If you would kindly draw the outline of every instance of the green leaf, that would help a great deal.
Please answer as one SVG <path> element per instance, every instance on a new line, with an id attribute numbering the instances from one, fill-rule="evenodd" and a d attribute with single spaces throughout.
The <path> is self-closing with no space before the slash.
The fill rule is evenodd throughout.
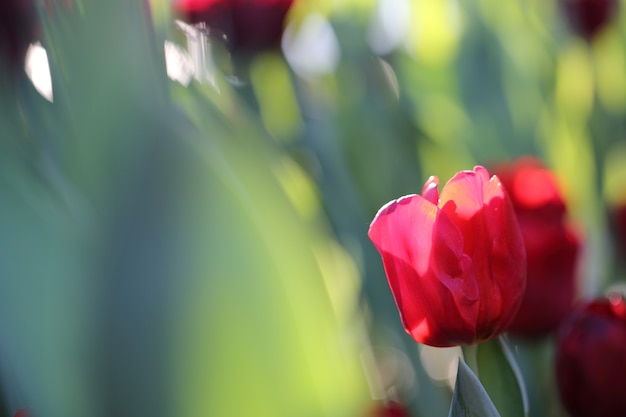
<path id="1" fill-rule="evenodd" d="M 523 417 L 528 415 L 528 401 L 522 376 L 513 354 L 503 338 L 501 337 L 479 345 L 477 350 L 478 374 L 482 383 L 499 411 L 503 417 Z"/>
<path id="2" fill-rule="evenodd" d="M 479 380 L 469 367 L 461 359 L 459 362 L 455 388 L 449 413 L 449 417 L 499 417 L 500 415 L 497 410 L 486 391 L 481 384 Z"/>

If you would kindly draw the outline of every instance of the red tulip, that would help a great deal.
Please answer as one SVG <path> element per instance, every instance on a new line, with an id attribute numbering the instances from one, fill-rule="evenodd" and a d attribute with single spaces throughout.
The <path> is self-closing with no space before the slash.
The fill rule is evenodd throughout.
<path id="1" fill-rule="evenodd" d="M 239 52 L 254 52 L 279 46 L 286 16 L 294 0 L 177 0 L 176 7 L 182 18 L 190 23 L 204 23 L 216 34 L 225 36 L 227 44 L 231 50 Z"/>
<path id="2" fill-rule="evenodd" d="M 0 0 L 0 80 L 3 76 L 2 71 L 7 71 L 14 74 L 24 69 L 26 54 L 30 44 L 41 38 L 41 26 L 37 17 L 36 0 Z M 44 0 L 43 5 L 46 11 L 54 15 L 53 3 L 59 3 L 67 9 L 73 8 L 73 0 Z"/>
<path id="3" fill-rule="evenodd" d="M 615 0 L 560 0 L 566 17 L 570 26 L 575 31 L 585 38 L 590 39 L 604 27 L 608 24 L 612 17 L 616 14 L 616 10 L 619 3 Z"/>
<path id="4" fill-rule="evenodd" d="M 555 330 L 571 309 L 576 293 L 576 269 L 581 240 L 566 223 L 566 205 L 555 178 L 551 172 L 545 168 L 537 158 L 524 157 L 511 164 L 501 165 L 494 170 L 507 190 L 513 204 L 523 236 L 527 255 L 527 288 L 521 306 L 509 329 L 512 332 L 525 337 L 536 337 L 543 336 Z"/>
<path id="5" fill-rule="evenodd" d="M 422 195 L 411 195 L 392 201 L 379 210 L 369 229 L 369 236 L 382 256 L 385 271 L 405 329 L 417 342 L 439 347 L 479 342 L 495 337 L 508 327 L 521 302 L 526 282 L 526 257 L 521 233 L 510 201 L 498 178 L 490 176 L 485 168 L 478 166 L 472 171 L 460 171 L 438 192 L 438 179 L 432 176 L 424 186 Z"/>
<path id="6" fill-rule="evenodd" d="M 572 417 L 615 417 L 626 416 L 626 398 L 623 378 L 626 374 L 626 304 L 621 296 L 611 296 L 586 302 L 577 307 L 559 329 L 556 348 L 556 373 L 559 391 L 563 405 Z"/>

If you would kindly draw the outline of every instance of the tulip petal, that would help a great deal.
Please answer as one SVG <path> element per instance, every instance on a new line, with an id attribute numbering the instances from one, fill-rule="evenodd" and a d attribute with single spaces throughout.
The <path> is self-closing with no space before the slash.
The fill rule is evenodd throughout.
<path id="1" fill-rule="evenodd" d="M 483 167 L 477 166 L 471 171 L 468 170 L 459 172 L 446 183 L 441 192 L 439 205 L 442 209 L 448 203 L 454 202 L 454 207 L 449 207 L 445 210 L 450 214 L 463 219 L 469 219 L 477 213 L 482 210 L 486 202 L 497 196 L 502 196 L 502 192 L 498 189 L 492 189 L 488 187 L 490 180 L 487 170 Z"/>
<path id="2" fill-rule="evenodd" d="M 508 326 L 519 306 L 525 286 L 525 253 L 520 230 L 511 204 L 498 178 L 494 176 L 490 179 L 487 170 L 477 165 L 473 171 L 463 171 L 454 176 L 442 189 L 439 205 L 461 232 L 464 238 L 464 251 L 472 260 L 480 295 L 479 319 L 480 327 L 477 331 L 478 339 L 487 339 L 500 332 Z"/>
<path id="3" fill-rule="evenodd" d="M 526 253 L 523 239 L 513 207 L 507 195 L 498 178 L 493 176 L 487 185 L 486 196 L 491 196 L 490 200 L 485 200 L 486 208 L 484 212 L 488 234 L 491 238 L 491 245 L 489 249 L 490 270 L 495 284 L 500 290 L 502 305 L 499 314 L 498 324 L 493 330 L 494 334 L 500 333 L 506 329 L 513 319 L 521 304 L 526 286 Z"/>
<path id="4" fill-rule="evenodd" d="M 476 320 L 478 313 L 478 288 L 472 273 L 472 261 L 463 251 L 463 237 L 458 229 L 436 205 L 419 195 L 410 195 L 388 203 L 378 213 L 370 226 L 369 237 L 381 254 L 387 277 L 405 329 L 419 342 L 435 346 L 450 346 L 474 341 L 476 334 Z"/>
<path id="5" fill-rule="evenodd" d="M 439 195 L 438 190 L 439 179 L 435 176 L 430 176 L 426 182 L 422 190 L 422 196 L 427 200 L 436 205 L 438 204 Z"/>
<path id="6" fill-rule="evenodd" d="M 560 229 L 544 222 L 537 221 L 532 224 L 527 221 L 519 223 L 523 228 L 527 259 L 527 284 L 526 291 L 519 310 L 516 315 L 508 330 L 524 337 L 539 337 L 549 334 L 557 328 L 570 311 L 576 295 L 576 268 L 578 255 L 580 251 L 580 238 L 572 229 L 566 228 L 559 223 Z M 559 233 L 552 229 L 558 229 Z"/>

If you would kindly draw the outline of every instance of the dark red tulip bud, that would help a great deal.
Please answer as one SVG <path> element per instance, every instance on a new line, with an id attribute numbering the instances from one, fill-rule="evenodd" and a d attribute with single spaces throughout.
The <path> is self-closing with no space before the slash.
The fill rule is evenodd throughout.
<path id="1" fill-rule="evenodd" d="M 605 27 L 616 13 L 618 2 L 615 0 L 560 0 L 567 20 L 572 29 L 577 33 L 587 39 L 590 39 L 604 27 Z"/>
<path id="2" fill-rule="evenodd" d="M 562 320 L 570 311 L 576 295 L 576 274 L 578 255 L 580 251 L 580 239 L 566 222 L 567 211 L 565 201 L 555 177 L 537 158 L 523 157 L 512 163 L 502 164 L 494 168 L 494 172 L 501 180 L 513 204 L 523 236 L 527 257 L 527 285 L 522 304 L 509 329 L 513 333 L 525 337 L 539 337 L 555 331 Z"/>
<path id="3" fill-rule="evenodd" d="M 34 41 L 35 36 L 36 18 L 36 10 L 33 1 L 29 0 L 2 0 L 0 3 L 0 72 L 8 71 L 14 73 L 23 68 L 26 51 L 30 43 Z"/>
<path id="4" fill-rule="evenodd" d="M 225 37 L 227 47 L 235 52 L 256 52 L 277 47 L 279 47 L 287 14 L 294 0 L 178 0 L 176 4 L 177 11 L 187 23 L 205 23 L 211 32 L 218 37 Z"/>
<path id="5" fill-rule="evenodd" d="M 626 416 L 626 398 L 622 381 L 626 372 L 626 304 L 621 296 L 612 296 L 608 298 L 596 299 L 579 305 L 564 322 L 559 330 L 556 349 L 556 372 L 559 391 L 564 407 L 572 417 L 611 417 Z"/>

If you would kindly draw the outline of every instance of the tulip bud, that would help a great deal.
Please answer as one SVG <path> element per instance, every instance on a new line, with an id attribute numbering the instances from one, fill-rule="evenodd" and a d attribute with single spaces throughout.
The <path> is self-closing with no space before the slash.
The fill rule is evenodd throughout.
<path id="1" fill-rule="evenodd" d="M 511 198 L 523 236 L 527 257 L 527 282 L 526 291 L 520 308 L 509 329 L 513 333 L 525 337 L 540 337 L 556 330 L 561 321 L 571 309 L 576 294 L 576 268 L 580 245 L 580 239 L 566 223 L 566 205 L 555 178 L 551 172 L 545 168 L 537 158 L 525 157 L 510 164 L 502 164 L 494 169 Z"/>
<path id="2" fill-rule="evenodd" d="M 556 374 L 559 391 L 563 405 L 572 417 L 586 417 L 590 416 L 605 417 L 626 415 L 626 396 L 624 392 L 623 378 L 626 373 L 626 304 L 621 296 L 597 299 L 579 305 L 567 318 L 559 329 L 556 350 Z"/>
<path id="3" fill-rule="evenodd" d="M 422 195 L 409 195 L 388 203 L 378 212 L 369 229 L 369 236 L 381 255 L 389 283 L 405 329 L 417 342 L 439 347 L 469 344 L 490 339 L 505 331 L 521 303 L 526 281 L 526 257 L 521 233 L 510 201 L 498 178 L 490 176 L 485 168 L 478 166 L 472 171 L 458 172 L 438 193 L 438 179 L 432 176 L 424 186 Z"/>
<path id="4" fill-rule="evenodd" d="M 177 0 L 176 7 L 178 12 L 187 23 L 205 23 L 210 30 L 226 39 L 226 45 L 234 52 L 256 52 L 279 46 L 286 16 L 294 0 Z"/>
<path id="5" fill-rule="evenodd" d="M 607 25 L 615 13 L 618 5 L 616 0 L 561 0 L 562 7 L 569 24 L 573 30 L 585 38 L 590 39 L 594 37 L 603 27 Z"/>

